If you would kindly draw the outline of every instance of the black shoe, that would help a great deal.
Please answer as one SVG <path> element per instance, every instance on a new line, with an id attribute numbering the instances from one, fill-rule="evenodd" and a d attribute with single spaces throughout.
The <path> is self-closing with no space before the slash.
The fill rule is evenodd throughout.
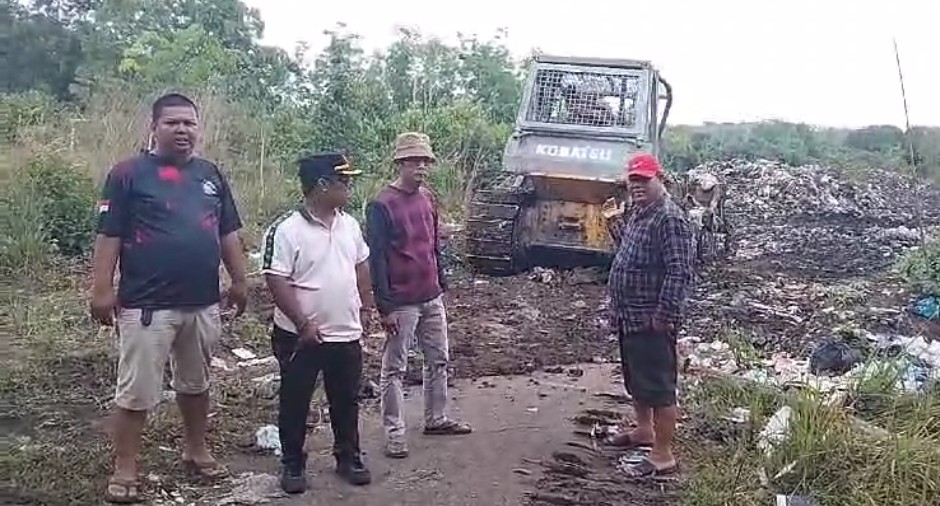
<path id="1" fill-rule="evenodd" d="M 339 459 L 337 461 L 336 471 L 344 480 L 353 485 L 359 486 L 366 485 L 371 483 L 371 473 L 362 462 L 361 457 L 357 455 L 355 457 Z"/>
<path id="2" fill-rule="evenodd" d="M 281 479 L 281 487 L 287 494 L 298 494 L 303 493 L 307 490 L 308 486 L 306 478 L 305 465 L 285 465 L 282 470 Z"/>

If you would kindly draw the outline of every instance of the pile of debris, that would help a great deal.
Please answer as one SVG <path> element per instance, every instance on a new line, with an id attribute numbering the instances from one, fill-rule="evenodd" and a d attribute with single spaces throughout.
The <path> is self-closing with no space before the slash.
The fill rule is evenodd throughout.
<path id="1" fill-rule="evenodd" d="M 920 336 L 910 319 L 932 319 L 930 303 L 917 304 L 905 311 L 912 295 L 885 275 L 907 249 L 919 245 L 918 212 L 926 225 L 940 224 L 940 188 L 916 182 L 898 171 L 870 170 L 853 172 L 818 166 L 791 167 L 774 161 L 733 161 L 704 164 L 692 171 L 716 175 L 724 184 L 727 192 L 726 211 L 737 241 L 737 256 L 728 267 L 706 274 L 696 291 L 685 341 L 692 366 L 776 384 L 801 383 L 832 390 L 871 372 L 872 358 L 840 347 L 836 336 L 839 328 L 857 328 L 857 344 L 876 352 L 877 364 L 903 364 L 898 386 L 910 390 L 919 388 L 928 379 L 940 379 L 940 342 Z M 762 364 L 740 365 L 726 339 L 731 329 L 742 330 L 749 345 L 756 346 L 767 358 Z M 840 366 L 819 367 L 820 362 L 843 360 Z"/>
<path id="2" fill-rule="evenodd" d="M 708 163 L 692 170 L 717 176 L 726 186 L 725 214 L 733 229 L 737 253 L 725 267 L 705 274 L 695 291 L 687 333 L 706 342 L 720 338 L 729 328 L 746 329 L 750 340 L 766 353 L 782 351 L 807 356 L 813 346 L 839 326 L 851 325 L 877 332 L 917 335 L 904 308 L 911 300 L 905 289 L 886 275 L 904 252 L 919 244 L 917 198 L 925 225 L 940 223 L 940 189 L 927 185 L 916 186 L 912 179 L 898 172 L 874 170 L 850 172 L 819 166 L 792 167 L 775 161 L 735 161 Z"/>
<path id="3" fill-rule="evenodd" d="M 915 337 L 881 334 L 859 331 L 857 341 L 850 343 L 838 338 L 819 343 L 808 358 L 800 358 L 785 352 L 777 352 L 764 359 L 751 362 L 741 361 L 740 353 L 725 341 L 697 342 L 695 338 L 684 338 L 679 344 L 686 369 L 706 374 L 717 374 L 728 377 L 736 377 L 760 384 L 782 388 L 793 387 L 809 387 L 824 393 L 850 390 L 862 381 L 875 376 L 887 378 L 894 382 L 894 390 L 914 392 L 927 390 L 935 382 L 940 382 L 940 341 L 929 341 L 921 336 Z"/>
<path id="4" fill-rule="evenodd" d="M 929 185 L 916 185 L 913 179 L 896 171 L 870 170 L 852 172 L 819 166 L 791 167 L 781 163 L 761 160 L 752 162 L 736 160 L 704 164 L 691 171 L 716 175 L 724 183 L 727 190 L 726 214 L 734 229 L 739 258 L 746 260 L 762 260 L 781 271 L 817 278 L 843 278 L 879 272 L 891 265 L 905 248 L 916 245 L 919 239 L 918 224 L 918 200 L 925 225 L 940 223 L 940 189 Z"/>

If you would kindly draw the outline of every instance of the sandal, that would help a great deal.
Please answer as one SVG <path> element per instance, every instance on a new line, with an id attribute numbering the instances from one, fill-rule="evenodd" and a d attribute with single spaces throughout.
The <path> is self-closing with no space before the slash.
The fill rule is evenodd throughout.
<path id="1" fill-rule="evenodd" d="M 623 449 L 652 448 L 652 442 L 644 442 L 633 439 L 631 433 L 626 431 L 615 435 L 608 436 L 603 441 L 603 445 Z"/>
<path id="2" fill-rule="evenodd" d="M 451 420 L 447 420 L 437 425 L 425 427 L 424 432 L 425 435 L 463 435 L 472 433 L 472 428 L 469 424 Z"/>
<path id="3" fill-rule="evenodd" d="M 228 476 L 228 469 L 216 460 L 206 463 L 198 463 L 193 460 L 186 459 L 182 461 L 185 471 L 194 476 L 205 479 L 212 480 L 220 479 Z"/>
<path id="4" fill-rule="evenodd" d="M 142 502 L 139 492 L 140 485 L 139 481 L 135 479 L 131 480 L 120 478 L 116 476 L 112 476 L 108 481 L 105 493 L 105 501 L 117 504 L 130 504 Z"/>
<path id="5" fill-rule="evenodd" d="M 644 458 L 637 463 L 626 466 L 621 471 L 630 479 L 637 479 L 659 477 L 669 476 L 678 473 L 678 465 L 676 464 L 663 468 L 658 468 L 649 458 Z"/>

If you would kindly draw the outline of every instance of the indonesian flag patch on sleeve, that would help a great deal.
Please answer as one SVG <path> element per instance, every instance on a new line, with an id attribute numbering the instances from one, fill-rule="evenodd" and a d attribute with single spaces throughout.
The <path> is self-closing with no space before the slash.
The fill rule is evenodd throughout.
<path id="1" fill-rule="evenodd" d="M 110 208 L 110 201 L 108 200 L 102 200 L 98 202 L 98 212 L 101 214 L 109 212 Z"/>

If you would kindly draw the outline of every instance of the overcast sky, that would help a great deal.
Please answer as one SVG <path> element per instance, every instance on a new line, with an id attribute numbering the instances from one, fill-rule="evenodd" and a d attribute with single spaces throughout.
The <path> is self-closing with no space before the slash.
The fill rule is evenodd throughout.
<path id="1" fill-rule="evenodd" d="M 940 126 L 940 0 L 597 0 L 589 1 L 481 0 L 450 2 L 423 0 L 344 0 L 329 2 L 305 2 L 298 0 L 247 0 L 248 4 L 259 9 L 266 24 L 265 42 L 292 49 L 297 41 L 306 41 L 317 51 L 327 43 L 322 31 L 344 21 L 350 30 L 363 36 L 366 49 L 380 48 L 395 39 L 395 26 L 412 26 L 449 40 L 459 31 L 489 37 L 500 27 L 509 30 L 508 46 L 520 56 L 535 46 L 551 54 L 651 59 L 673 86 L 676 97 L 670 123 L 780 119 L 832 126 L 859 126 L 871 124 L 905 124 L 891 37 L 897 37 L 908 95 L 912 123 Z"/>

